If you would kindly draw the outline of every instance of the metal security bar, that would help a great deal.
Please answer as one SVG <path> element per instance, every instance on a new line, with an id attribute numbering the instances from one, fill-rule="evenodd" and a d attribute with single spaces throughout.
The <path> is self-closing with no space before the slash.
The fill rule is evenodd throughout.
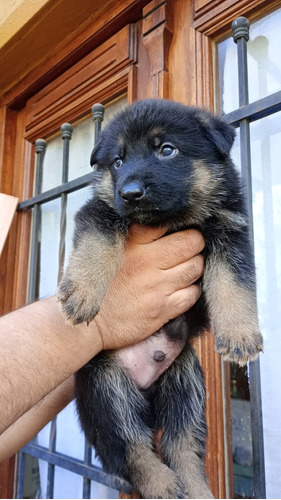
<path id="1" fill-rule="evenodd" d="M 257 120 L 281 110 L 281 91 L 276 93 L 250 104 L 249 105 L 248 82 L 247 45 L 249 38 L 249 31 L 250 25 L 248 20 L 244 17 L 239 17 L 233 21 L 232 26 L 233 37 L 234 41 L 237 45 L 239 100 L 239 109 L 223 116 L 223 119 L 239 128 L 240 132 L 240 150 L 242 177 L 244 181 L 247 199 L 250 224 L 250 228 L 252 240 L 254 239 L 253 222 L 252 189 L 251 153 L 250 138 L 250 122 Z M 266 498 L 265 479 L 264 450 L 262 412 L 260 369 L 260 364 L 259 359 L 249 363 L 250 401 L 253 459 L 254 485 L 254 498 Z"/>
<path id="2" fill-rule="evenodd" d="M 35 142 L 35 151 L 37 155 L 34 196 L 18 205 L 18 211 L 33 208 L 32 229 L 30 252 L 30 264 L 28 302 L 38 299 L 38 261 L 41 224 L 41 205 L 56 198 L 61 198 L 60 226 L 59 259 L 58 282 L 60 279 L 63 271 L 65 256 L 65 250 L 67 194 L 90 184 L 93 178 L 91 173 L 69 182 L 68 175 L 70 141 L 72 137 L 73 127 L 66 123 L 61 126 L 61 135 L 63 142 L 62 175 L 62 185 L 48 191 L 41 193 L 42 183 L 43 165 L 47 144 L 45 140 L 40 139 Z M 127 482 L 105 473 L 99 467 L 92 465 L 92 448 L 85 438 L 84 461 L 78 460 L 56 451 L 57 421 L 55 417 L 51 424 L 48 448 L 38 445 L 36 439 L 25 446 L 19 454 L 18 467 L 17 498 L 23 498 L 24 494 L 25 462 L 26 454 L 48 462 L 46 498 L 54 498 L 55 466 L 62 467 L 83 477 L 83 498 L 91 498 L 91 480 L 126 493 L 130 493 L 132 489 Z M 100 104 L 95 104 L 92 108 L 92 115 L 95 126 L 95 144 L 99 135 L 104 115 L 104 107 Z"/>

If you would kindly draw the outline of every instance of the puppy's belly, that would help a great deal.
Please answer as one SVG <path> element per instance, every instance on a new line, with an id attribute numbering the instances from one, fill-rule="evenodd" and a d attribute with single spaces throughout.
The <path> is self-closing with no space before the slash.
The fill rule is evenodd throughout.
<path id="1" fill-rule="evenodd" d="M 175 342 L 170 340 L 161 328 L 158 333 L 139 343 L 119 350 L 114 353 L 118 361 L 128 372 L 139 388 L 146 389 L 150 387 L 173 362 L 183 349 L 185 343 L 184 340 Z"/>

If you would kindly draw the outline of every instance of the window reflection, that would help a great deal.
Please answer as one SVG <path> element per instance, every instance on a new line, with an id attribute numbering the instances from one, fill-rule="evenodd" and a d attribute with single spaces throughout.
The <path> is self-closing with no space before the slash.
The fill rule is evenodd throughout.
<path id="1" fill-rule="evenodd" d="M 247 44 L 248 50 L 249 103 L 281 90 L 281 61 L 280 57 L 281 35 L 281 9 L 251 24 L 250 29 L 250 39 Z M 219 82 L 217 99 L 219 108 L 222 112 L 227 113 L 238 108 L 238 90 L 237 61 L 236 46 L 231 36 L 217 45 Z"/>

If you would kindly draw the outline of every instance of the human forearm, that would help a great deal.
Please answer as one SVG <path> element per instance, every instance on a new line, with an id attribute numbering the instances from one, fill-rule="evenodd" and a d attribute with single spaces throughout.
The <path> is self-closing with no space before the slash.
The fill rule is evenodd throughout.
<path id="1" fill-rule="evenodd" d="M 74 377 L 72 376 L 66 380 L 32 408 L 24 414 L 17 420 L 4 432 L 0 436 L 0 463 L 10 457 L 36 436 L 39 431 L 60 412 L 63 408 L 69 404 L 73 397 L 74 381 Z"/>
<path id="2" fill-rule="evenodd" d="M 0 421 L 0 432 L 10 425 L 29 409 L 42 399 L 77 370 L 99 351 L 102 346 L 100 336 L 95 324 L 88 328 L 85 324 L 76 326 L 72 328 L 66 324 L 56 304 L 56 298 L 52 297 L 25 307 L 1 318 L 1 350 L 6 355 L 0 357 L 1 390 L 0 397 L 1 416 Z"/>

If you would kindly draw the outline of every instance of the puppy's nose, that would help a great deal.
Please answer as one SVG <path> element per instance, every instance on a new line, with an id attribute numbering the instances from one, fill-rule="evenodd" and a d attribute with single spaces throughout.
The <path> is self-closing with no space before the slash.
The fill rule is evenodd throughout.
<path id="1" fill-rule="evenodd" d="M 139 182 L 135 181 L 124 185 L 121 190 L 120 192 L 120 196 L 126 201 L 131 202 L 137 202 L 143 198 L 145 194 L 145 187 Z"/>

